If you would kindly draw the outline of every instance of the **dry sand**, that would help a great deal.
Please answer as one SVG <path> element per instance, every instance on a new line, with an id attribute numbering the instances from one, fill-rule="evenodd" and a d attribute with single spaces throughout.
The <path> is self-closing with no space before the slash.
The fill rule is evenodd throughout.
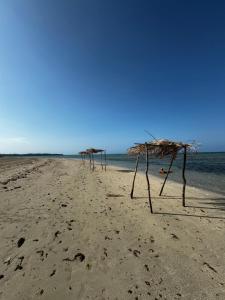
<path id="1" fill-rule="evenodd" d="M 94 172 L 89 172 L 88 165 L 84 166 L 78 161 L 62 159 L 9 159 L 1 158 L 0 164 L 0 299 L 9 300 L 22 299 L 64 299 L 159 299 L 225 299 L 225 225 L 224 197 L 194 188 L 187 187 L 187 208 L 181 206 L 181 185 L 169 182 L 165 189 L 166 197 L 158 197 L 161 179 L 151 178 L 153 190 L 153 207 L 156 214 L 150 215 L 147 199 L 146 183 L 143 175 L 138 175 L 134 200 L 129 199 L 130 187 L 133 173 L 113 167 L 104 172 L 99 168 Z"/>

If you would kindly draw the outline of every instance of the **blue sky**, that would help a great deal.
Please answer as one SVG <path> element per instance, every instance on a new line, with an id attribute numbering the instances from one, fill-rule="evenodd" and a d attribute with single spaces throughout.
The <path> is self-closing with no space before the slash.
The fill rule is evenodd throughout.
<path id="1" fill-rule="evenodd" d="M 30 152 L 53 152 L 71 154 L 91 146 L 102 147 L 113 153 L 124 152 L 134 142 L 142 142 L 150 139 L 144 130 L 148 130 L 158 138 L 166 138 L 184 141 L 196 140 L 202 144 L 201 151 L 225 151 L 225 1 L 190 0 L 184 1 L 164 0 L 130 1 L 114 0 L 50 0 L 7 0 L 0 3 L 0 153 Z"/>

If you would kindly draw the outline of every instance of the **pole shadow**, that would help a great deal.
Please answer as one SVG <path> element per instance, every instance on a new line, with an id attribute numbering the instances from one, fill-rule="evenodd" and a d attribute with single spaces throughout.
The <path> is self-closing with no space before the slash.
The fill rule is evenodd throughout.
<path id="1" fill-rule="evenodd" d="M 217 197 L 213 198 L 213 197 L 208 198 L 204 197 L 186 197 L 186 203 L 185 207 L 190 208 L 205 209 L 214 210 L 218 210 L 225 211 L 225 198 L 223 197 Z M 152 200 L 156 200 L 156 201 L 160 199 L 164 200 L 168 199 L 168 201 L 175 200 L 182 200 L 182 197 L 180 196 L 152 196 Z M 145 196 L 134 196 L 132 200 L 136 200 L 147 199 L 149 198 Z M 200 203 L 192 204 L 193 200 L 195 200 L 195 202 L 200 201 Z M 205 206 L 208 205 L 214 206 L 215 207 Z M 188 200 L 190 200 L 191 203 L 188 203 Z M 204 202 L 200 200 L 205 200 Z"/>
<path id="2" fill-rule="evenodd" d="M 159 212 L 155 212 L 152 214 L 159 215 L 175 216 L 186 217 L 194 217 L 199 218 L 214 219 L 225 220 L 225 217 L 209 216 L 201 215 L 185 214 L 179 213 L 175 213 Z"/>
<path id="3" fill-rule="evenodd" d="M 225 205 L 224 203 L 224 208 L 216 207 L 210 207 L 204 206 L 200 206 L 186 205 L 186 207 L 191 208 L 205 209 L 218 210 L 225 211 Z M 215 204 L 214 204 L 212 205 L 217 205 Z"/>

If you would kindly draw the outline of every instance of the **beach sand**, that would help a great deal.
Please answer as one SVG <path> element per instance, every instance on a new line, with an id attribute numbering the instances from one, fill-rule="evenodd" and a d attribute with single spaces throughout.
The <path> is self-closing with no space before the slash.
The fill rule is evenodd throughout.
<path id="1" fill-rule="evenodd" d="M 96 172 L 90 172 L 88 165 L 84 166 L 80 161 L 66 159 L 0 158 L 0 299 L 9 300 L 22 299 L 65 299 L 176 299 L 225 299 L 225 222 L 224 197 L 191 187 L 187 187 L 187 207 L 183 209 L 181 197 L 182 185 L 168 181 L 163 198 L 158 196 L 162 180 L 151 176 L 154 215 L 150 214 L 148 203 L 145 176 L 138 173 L 134 200 L 129 197 L 133 173 L 116 167 L 109 167 L 105 173 L 98 165 Z"/>

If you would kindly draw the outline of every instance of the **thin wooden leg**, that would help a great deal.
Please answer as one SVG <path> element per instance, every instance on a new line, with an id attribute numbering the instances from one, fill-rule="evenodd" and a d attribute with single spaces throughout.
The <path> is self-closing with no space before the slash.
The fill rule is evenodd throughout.
<path id="1" fill-rule="evenodd" d="M 145 171 L 147 183 L 148 192 L 149 204 L 151 213 L 153 213 L 152 203 L 151 200 L 150 185 L 148 174 L 149 166 L 149 162 L 148 151 L 147 142 L 146 145 L 146 173 Z"/>
<path id="2" fill-rule="evenodd" d="M 103 171 L 103 167 L 102 156 L 102 151 L 101 154 L 101 167 Z"/>
<path id="3" fill-rule="evenodd" d="M 92 169 L 94 172 L 95 167 L 94 160 L 94 154 L 92 154 L 92 159 L 93 165 Z"/>
<path id="4" fill-rule="evenodd" d="M 139 162 L 140 152 L 137 156 L 136 163 L 135 171 L 133 180 L 132 185 L 131 193 L 130 196 L 132 200 L 133 198 L 134 187 L 136 176 L 137 171 Z"/>
<path id="5" fill-rule="evenodd" d="M 89 163 L 90 169 L 91 171 L 92 165 L 92 158 L 90 153 L 89 155 L 89 159 L 90 165 Z"/>
<path id="6" fill-rule="evenodd" d="M 105 172 L 106 170 L 106 149 L 104 152 L 105 167 Z"/>
<path id="7" fill-rule="evenodd" d="M 184 146 L 184 150 L 183 163 L 182 178 L 183 176 L 183 190 L 182 194 L 183 202 L 183 207 L 185 207 L 185 199 L 186 183 L 185 173 L 186 165 L 186 160 L 187 152 L 187 148 L 188 147 Z"/>
<path id="8" fill-rule="evenodd" d="M 168 177 L 169 175 L 169 173 L 171 169 L 175 156 L 173 155 L 171 159 L 170 165 L 167 173 L 162 186 L 160 191 L 159 196 L 161 196 L 165 185 Z"/>

